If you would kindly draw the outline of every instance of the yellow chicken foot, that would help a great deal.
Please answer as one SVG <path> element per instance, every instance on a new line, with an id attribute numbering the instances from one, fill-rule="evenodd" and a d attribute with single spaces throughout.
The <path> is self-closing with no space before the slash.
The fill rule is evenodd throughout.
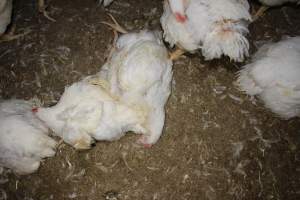
<path id="1" fill-rule="evenodd" d="M 56 22 L 56 20 L 49 16 L 46 10 L 45 0 L 38 0 L 38 9 L 41 14 L 42 12 L 44 16 L 49 20 L 53 22 Z"/>
<path id="2" fill-rule="evenodd" d="M 78 150 L 86 150 L 91 148 L 91 143 L 90 141 L 86 141 L 83 137 L 83 139 L 78 140 L 74 143 L 76 144 L 73 144 L 74 148 Z"/>
<path id="3" fill-rule="evenodd" d="M 258 11 L 254 14 L 253 18 L 253 22 L 257 20 L 259 18 L 263 16 L 266 10 L 268 10 L 269 7 L 267 6 L 261 6 Z"/>
<path id="4" fill-rule="evenodd" d="M 179 48 L 178 47 L 175 51 L 170 53 L 169 55 L 169 59 L 173 61 L 174 60 L 176 60 L 180 58 L 186 51 L 182 50 L 184 49 Z"/>

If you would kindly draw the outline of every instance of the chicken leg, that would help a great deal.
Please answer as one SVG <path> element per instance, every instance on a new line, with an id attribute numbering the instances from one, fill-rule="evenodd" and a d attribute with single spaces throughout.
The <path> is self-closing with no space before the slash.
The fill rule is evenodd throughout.
<path id="1" fill-rule="evenodd" d="M 22 33 L 18 34 L 14 34 L 16 27 L 16 26 L 17 25 L 13 24 L 7 33 L 1 34 L 0 35 L 0 43 L 2 42 L 6 42 L 14 40 L 24 36 L 30 33 L 32 31 L 29 29 L 26 30 Z"/>
<path id="2" fill-rule="evenodd" d="M 179 59 L 186 51 L 181 48 L 176 47 L 178 48 L 177 49 L 169 54 L 169 59 L 173 61 Z"/>
<path id="3" fill-rule="evenodd" d="M 123 34 L 128 33 L 128 31 L 120 25 L 114 17 L 110 14 L 108 14 L 112 20 L 113 20 L 114 24 L 103 21 L 101 23 L 106 25 L 112 28 L 113 29 L 114 37 L 113 44 L 111 49 L 107 57 L 109 61 L 109 59 L 113 56 L 112 55 L 115 50 L 116 43 L 118 38 L 118 32 L 123 33 Z"/>
<path id="4" fill-rule="evenodd" d="M 261 6 L 258 10 L 254 15 L 253 18 L 253 22 L 257 20 L 257 19 L 261 17 L 265 14 L 265 10 L 266 11 L 270 8 L 267 6 Z"/>
<path id="5" fill-rule="evenodd" d="M 109 26 L 118 32 L 123 33 L 123 34 L 128 33 L 128 31 L 120 25 L 114 17 L 110 14 L 108 14 L 114 23 L 114 24 L 103 21 L 101 23 Z"/>
<path id="6" fill-rule="evenodd" d="M 47 19 L 53 22 L 56 22 L 56 20 L 49 16 L 46 10 L 47 6 L 45 4 L 45 0 L 38 0 L 38 8 L 39 12 L 43 14 Z"/>

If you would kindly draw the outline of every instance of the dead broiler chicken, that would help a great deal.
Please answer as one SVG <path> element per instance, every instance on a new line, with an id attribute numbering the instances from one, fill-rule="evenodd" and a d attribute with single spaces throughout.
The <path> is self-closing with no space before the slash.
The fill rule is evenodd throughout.
<path id="1" fill-rule="evenodd" d="M 116 25 L 106 23 L 120 32 L 124 33 L 117 41 L 108 61 L 102 68 L 99 75 L 110 83 L 110 91 L 115 95 L 119 96 L 122 102 L 124 102 L 130 107 L 135 107 L 144 110 L 146 113 L 146 120 L 143 124 L 147 131 L 138 141 L 146 146 L 149 146 L 155 144 L 162 134 L 165 118 L 165 106 L 171 91 L 170 85 L 172 78 L 172 63 L 167 50 L 163 43 L 160 32 L 153 32 L 145 30 L 129 33 L 117 23 L 111 15 Z"/>
<path id="2" fill-rule="evenodd" d="M 164 125 L 165 113 L 164 107 L 170 93 L 170 85 L 172 77 L 172 63 L 168 57 L 168 53 L 161 40 L 156 33 L 145 31 L 135 33 L 123 34 L 117 41 L 109 59 L 98 74 L 88 77 L 83 80 L 73 84 L 65 89 L 65 91 L 59 101 L 55 106 L 47 108 L 38 108 L 36 114 L 44 122 L 59 136 L 63 138 L 66 142 L 78 149 L 85 149 L 89 148 L 94 139 L 99 140 L 106 140 L 110 141 L 118 139 L 128 131 L 143 134 L 139 141 L 146 146 L 152 145 L 159 139 Z"/>

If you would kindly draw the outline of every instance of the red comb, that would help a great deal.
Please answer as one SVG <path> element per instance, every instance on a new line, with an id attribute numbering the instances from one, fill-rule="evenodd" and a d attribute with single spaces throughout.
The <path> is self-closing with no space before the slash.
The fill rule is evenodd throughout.
<path id="1" fill-rule="evenodd" d="M 37 108 L 32 108 L 32 112 L 35 113 L 39 112 L 38 111 L 38 108 L 36 107 Z"/>
<path id="2" fill-rule="evenodd" d="M 177 12 L 176 11 L 175 16 L 176 20 L 181 23 L 184 23 L 187 19 L 187 17 L 186 16 L 181 14 Z"/>

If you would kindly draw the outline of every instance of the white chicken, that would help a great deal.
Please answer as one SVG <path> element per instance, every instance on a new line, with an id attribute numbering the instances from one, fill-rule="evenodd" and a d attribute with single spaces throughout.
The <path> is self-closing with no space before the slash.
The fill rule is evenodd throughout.
<path id="1" fill-rule="evenodd" d="M 110 141 L 118 139 L 128 131 L 133 131 L 137 133 L 142 133 L 146 131 L 140 126 L 140 122 L 143 122 L 145 118 L 142 111 L 133 109 L 121 103 L 117 97 L 110 94 L 108 90 L 109 85 L 105 81 L 100 79 L 98 75 L 94 75 L 86 78 L 79 82 L 77 82 L 66 88 L 62 96 L 59 101 L 55 106 L 47 108 L 38 108 L 36 114 L 36 115 L 50 127 L 56 135 L 61 137 L 63 140 L 77 149 L 89 149 L 94 137 L 97 140 L 106 140 Z"/>
<path id="2" fill-rule="evenodd" d="M 281 41 L 277 43 L 264 44 L 254 56 L 252 62 L 244 67 L 239 73 L 238 82 L 240 89 L 250 95 L 256 95 L 264 102 L 265 106 L 281 117 L 286 119 L 300 115 L 300 41 L 300 37 L 293 37 Z"/>
<path id="3" fill-rule="evenodd" d="M 147 113 L 146 120 L 143 124 L 147 131 L 139 140 L 145 147 L 149 147 L 153 144 L 157 142 L 161 135 L 163 130 L 165 118 L 165 106 L 171 91 L 170 85 L 172 78 L 172 62 L 169 58 L 168 53 L 162 41 L 160 32 L 143 31 L 124 34 L 117 40 L 115 49 L 112 53 L 110 58 L 100 71 L 100 76 L 109 82 L 111 86 L 110 91 L 115 95 L 120 96 L 121 101 L 126 103 L 130 107 L 142 110 Z M 119 30 L 125 30 L 121 28 L 116 28 Z"/>
<path id="4" fill-rule="evenodd" d="M 52 157 L 55 153 L 56 142 L 47 135 L 48 129 L 34 114 L 32 111 L 33 105 L 31 102 L 22 100 L 17 100 L 12 100 L 0 101 L 0 166 L 2 166 L 13 169 L 17 174 L 28 174 L 37 170 L 42 159 L 46 157 Z"/>
<path id="5" fill-rule="evenodd" d="M 138 141 L 147 146 L 154 144 L 160 137 L 164 125 L 165 113 L 164 106 L 170 94 L 170 85 L 172 77 L 172 63 L 168 58 L 168 53 L 161 40 L 156 33 L 145 31 L 138 33 L 125 34 L 118 39 L 115 50 L 112 54 L 110 60 L 103 66 L 101 71 L 97 75 L 91 76 L 66 88 L 60 100 L 55 106 L 48 108 L 38 108 L 36 114 L 39 118 L 47 124 L 55 133 L 77 149 L 88 149 L 94 138 L 97 140 L 106 140 L 110 141 L 118 139 L 128 131 L 144 134 L 143 137 Z"/>
<path id="6" fill-rule="evenodd" d="M 249 44 L 247 38 L 245 37 L 248 33 L 248 23 L 251 22 L 251 16 L 249 12 L 249 3 L 245 0 L 169 0 L 165 0 L 164 5 L 164 12 L 161 18 L 161 24 L 164 31 L 164 39 L 172 46 L 176 45 L 185 51 L 192 52 L 201 49 L 202 53 L 206 60 L 210 60 L 215 58 L 219 58 L 224 55 L 235 61 L 242 61 L 248 56 Z"/>

